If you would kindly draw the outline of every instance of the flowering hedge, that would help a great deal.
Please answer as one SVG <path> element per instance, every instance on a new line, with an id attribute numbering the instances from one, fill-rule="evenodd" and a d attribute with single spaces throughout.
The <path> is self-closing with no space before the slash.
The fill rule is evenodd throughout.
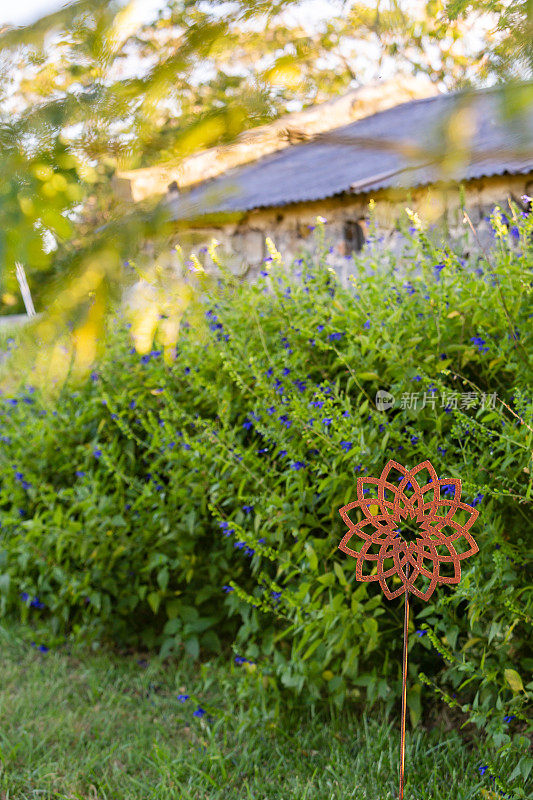
<path id="1" fill-rule="evenodd" d="M 532 443 L 531 361 L 531 276 L 533 219 L 514 211 L 512 225 L 494 215 L 495 245 L 489 260 L 476 254 L 469 262 L 434 244 L 416 218 L 408 235 L 409 259 L 369 247 L 354 263 L 350 287 L 341 287 L 329 267 L 322 222 L 318 225 L 318 256 L 300 258 L 289 268 L 273 246 L 257 285 L 222 282 L 204 296 L 205 326 L 184 325 L 175 363 L 165 364 L 157 347 L 141 357 L 132 347 L 125 327 L 111 335 L 105 357 L 85 384 L 65 388 L 54 404 L 29 387 L 2 402 L 1 607 L 47 623 L 50 645 L 67 633 L 159 647 L 163 655 L 217 651 L 230 641 L 271 682 L 300 694 L 310 703 L 326 697 L 339 706 L 350 696 L 383 701 L 389 708 L 398 700 L 401 683 L 402 607 L 386 600 L 374 584 L 355 582 L 354 563 L 336 549 L 344 531 L 337 509 L 353 498 L 357 475 L 378 475 L 391 457 L 410 467 L 429 457 L 441 476 L 462 478 L 464 498 L 481 510 L 474 534 L 481 552 L 464 563 L 459 587 L 440 587 L 427 604 L 414 602 L 408 703 L 414 723 L 421 714 L 421 683 L 429 684 L 452 706 L 457 705 L 506 752 L 515 751 L 513 782 L 525 778 L 532 764 L 522 755 L 527 672 L 533 664 L 526 647 L 531 624 L 531 589 L 526 580 L 525 550 L 531 542 Z M 389 404 L 375 406 L 378 389 Z"/>

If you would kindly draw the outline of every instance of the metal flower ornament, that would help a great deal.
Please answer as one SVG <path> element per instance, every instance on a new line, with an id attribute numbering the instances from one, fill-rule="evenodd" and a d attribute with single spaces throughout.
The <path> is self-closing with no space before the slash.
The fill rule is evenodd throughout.
<path id="1" fill-rule="evenodd" d="M 338 548 L 356 559 L 356 579 L 360 581 L 378 582 L 387 598 L 391 600 L 401 595 L 405 596 L 402 702 L 400 757 L 400 784 L 399 799 L 403 800 L 404 778 L 407 655 L 409 610 L 409 593 L 425 601 L 430 598 L 438 584 L 458 584 L 461 577 L 460 562 L 479 551 L 469 531 L 480 513 L 475 508 L 461 501 L 461 481 L 457 479 L 439 479 L 433 465 L 427 460 L 410 469 L 392 460 L 386 464 L 379 478 L 361 477 L 357 479 L 357 499 L 342 507 L 339 512 L 348 529 Z"/>

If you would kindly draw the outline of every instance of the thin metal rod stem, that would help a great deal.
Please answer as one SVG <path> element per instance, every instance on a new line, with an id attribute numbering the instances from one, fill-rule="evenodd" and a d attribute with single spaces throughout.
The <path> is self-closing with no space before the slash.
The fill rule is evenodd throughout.
<path id="1" fill-rule="evenodd" d="M 403 671 L 402 694 L 401 728 L 400 737 L 400 775 L 399 800 L 403 800 L 404 794 L 404 772 L 405 750 L 406 701 L 407 667 L 408 651 L 407 647 L 408 643 L 409 605 L 409 592 L 408 587 L 406 584 L 404 614 L 404 629 L 403 652 L 403 659 L 402 663 Z M 408 578 L 409 570 L 409 566 L 407 563 L 406 568 L 406 575 Z"/>

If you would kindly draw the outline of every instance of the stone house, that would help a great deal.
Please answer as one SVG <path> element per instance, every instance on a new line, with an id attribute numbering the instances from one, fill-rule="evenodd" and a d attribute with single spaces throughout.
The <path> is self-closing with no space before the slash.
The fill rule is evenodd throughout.
<path id="1" fill-rule="evenodd" d="M 533 194 L 533 109 L 529 106 L 514 116 L 505 115 L 500 87 L 450 94 L 437 94 L 434 88 L 412 82 L 408 84 L 382 84 L 349 93 L 338 100 L 316 106 L 244 134 L 233 147 L 208 149 L 174 168 L 154 168 L 121 174 L 122 188 L 134 201 L 166 191 L 164 200 L 177 227 L 176 238 L 195 251 L 215 237 L 221 244 L 237 271 L 247 271 L 252 277 L 266 256 L 265 237 L 270 236 L 284 256 L 290 258 L 302 250 L 318 215 L 327 218 L 327 233 L 332 245 L 331 263 L 341 274 L 347 269 L 348 257 L 363 248 L 368 235 L 368 201 L 373 200 L 377 236 L 385 246 L 400 245 L 399 217 L 406 205 L 418 212 L 427 223 L 444 228 L 450 239 L 467 238 L 461 207 L 463 203 L 483 245 L 491 237 L 487 218 L 495 204 L 507 205 L 510 198 L 527 211 L 530 205 L 522 196 Z M 532 86 L 507 88 L 505 98 L 508 106 L 517 105 L 518 93 Z M 469 247 L 476 246 L 471 236 Z"/>

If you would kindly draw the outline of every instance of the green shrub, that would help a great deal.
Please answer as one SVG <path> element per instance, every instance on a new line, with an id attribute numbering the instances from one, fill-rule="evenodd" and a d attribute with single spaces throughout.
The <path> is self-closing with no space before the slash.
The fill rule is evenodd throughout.
<path id="1" fill-rule="evenodd" d="M 427 604 L 413 601 L 413 632 L 428 629 L 428 635 L 411 635 L 409 706 L 413 723 L 421 716 L 419 671 L 491 737 L 505 756 L 524 749 L 525 676 L 533 663 L 526 647 L 531 624 L 531 587 L 526 578 L 526 550 L 531 541 L 532 444 L 531 357 L 531 276 L 533 219 L 514 212 L 510 225 L 494 215 L 495 245 L 490 258 L 474 257 L 468 262 L 433 242 L 416 221 L 407 234 L 408 257 L 370 248 L 355 260 L 350 288 L 340 286 L 330 268 L 322 224 L 318 227 L 319 258 L 304 257 L 287 268 L 274 248 L 257 285 L 238 285 L 226 279 L 204 298 L 206 326 L 185 325 L 174 365 L 165 365 L 157 348 L 143 358 L 134 352 L 123 327 L 110 338 L 105 357 L 84 386 L 66 386 L 54 404 L 29 389 L 3 402 L 1 608 L 47 619 L 55 635 L 75 634 L 160 647 L 164 656 L 185 650 L 191 657 L 230 641 L 262 670 L 266 680 L 296 692 L 313 704 L 325 696 L 340 707 L 347 697 L 382 701 L 389 709 L 398 700 L 401 684 L 402 603 L 386 601 L 377 585 L 355 582 L 355 563 L 337 551 L 343 528 L 337 509 L 354 497 L 357 475 L 378 475 L 391 457 L 410 467 L 429 457 L 441 477 L 461 477 L 464 499 L 479 506 L 480 515 L 473 532 L 481 551 L 463 564 L 459 587 L 439 587 Z M 378 412 L 374 400 L 377 389 L 389 390 L 398 400 L 392 409 Z M 525 778 L 532 763 L 522 756 L 511 779 Z M 408 407 L 418 391 L 418 408 Z M 437 658 L 432 643 L 445 655 Z"/>

